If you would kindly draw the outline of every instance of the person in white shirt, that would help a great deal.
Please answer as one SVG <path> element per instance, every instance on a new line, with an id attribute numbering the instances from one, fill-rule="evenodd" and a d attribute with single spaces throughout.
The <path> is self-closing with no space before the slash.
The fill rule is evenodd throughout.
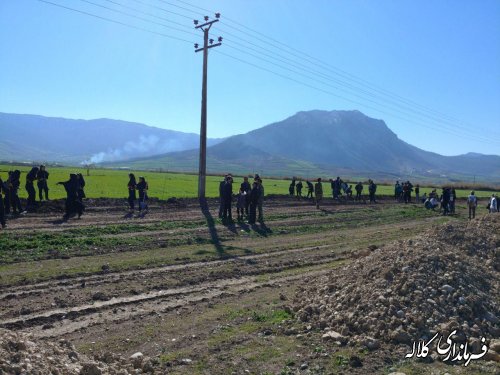
<path id="1" fill-rule="evenodd" d="M 475 212 L 477 205 L 477 199 L 473 190 L 471 192 L 467 199 L 467 204 L 469 208 L 469 220 L 473 218 L 475 218 Z"/>
<path id="2" fill-rule="evenodd" d="M 489 205 L 491 207 L 489 208 L 489 212 L 492 213 L 498 212 L 498 200 L 494 193 L 493 195 L 492 193 L 492 198 L 491 196 L 490 201 Z"/>

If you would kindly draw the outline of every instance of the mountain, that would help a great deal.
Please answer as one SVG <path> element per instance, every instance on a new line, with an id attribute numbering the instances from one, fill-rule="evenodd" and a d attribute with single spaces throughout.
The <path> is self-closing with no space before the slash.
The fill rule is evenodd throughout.
<path id="1" fill-rule="evenodd" d="M 116 161 L 140 157 L 145 157 L 163 153 L 199 148 L 199 135 L 157 128 L 138 123 L 107 119 L 85 120 L 78 120 L 31 115 L 0 113 L 0 160 L 9 161 L 20 161 L 57 162 L 78 164 L 83 162 L 94 163 Z M 213 145 L 221 141 L 220 139 L 209 139 L 206 144 Z"/>
<path id="2" fill-rule="evenodd" d="M 207 169 L 212 172 L 222 172 L 245 173 L 257 171 L 269 175 L 313 177 L 319 175 L 377 176 L 392 177 L 404 176 L 437 177 L 449 180 L 469 178 L 482 176 L 490 180 L 500 181 L 500 156 L 473 154 L 468 154 L 457 156 L 445 156 L 422 150 L 401 140 L 387 126 L 384 121 L 370 118 L 358 111 L 315 111 L 300 112 L 282 121 L 271 124 L 244 134 L 233 136 L 207 149 Z M 151 157 L 119 164 L 123 166 L 149 168 L 161 166 L 169 170 L 196 170 L 198 162 L 198 151 L 184 151 Z"/>

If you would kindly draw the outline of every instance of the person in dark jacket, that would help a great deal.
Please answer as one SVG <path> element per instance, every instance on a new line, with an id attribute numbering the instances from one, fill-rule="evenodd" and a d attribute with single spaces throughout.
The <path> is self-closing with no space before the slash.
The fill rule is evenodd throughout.
<path id="1" fill-rule="evenodd" d="M 245 214 L 248 218 L 249 212 L 250 198 L 250 194 L 251 186 L 249 182 L 248 181 L 248 177 L 244 177 L 244 181 L 243 182 L 240 186 L 240 188 L 244 193 L 245 191 Z"/>
<path id="2" fill-rule="evenodd" d="M 451 193 L 450 189 L 445 187 L 445 188 L 442 189 L 441 204 L 443 211 L 443 215 L 445 215 L 449 214 L 449 209 L 450 197 Z"/>
<path id="3" fill-rule="evenodd" d="M 302 196 L 302 191 L 303 185 L 301 180 L 299 180 L 296 186 L 296 195 L 298 199 L 299 197 L 299 200 Z"/>
<path id="4" fill-rule="evenodd" d="M 377 185 L 370 179 L 369 181 L 369 185 L 368 190 L 369 191 L 370 203 L 376 203 L 376 201 L 375 194 L 377 189 Z"/>
<path id="5" fill-rule="evenodd" d="M 355 200 L 358 201 L 362 200 L 362 195 L 361 195 L 363 190 L 363 186 L 361 182 L 358 182 L 355 187 L 356 192 L 356 196 Z"/>
<path id="6" fill-rule="evenodd" d="M 133 173 L 129 173 L 128 192 L 128 201 L 130 210 L 134 211 L 135 207 L 135 201 L 137 198 L 136 194 L 136 190 L 137 184 L 135 176 Z"/>
<path id="7" fill-rule="evenodd" d="M 38 167 L 33 167 L 30 171 L 26 176 L 26 181 L 25 188 L 28 194 L 26 210 L 27 211 L 31 210 L 36 208 L 36 192 L 34 186 L 34 181 L 36 180 L 39 169 Z"/>
<path id="8" fill-rule="evenodd" d="M 323 190 L 322 185 L 321 178 L 318 178 L 316 183 L 314 187 L 316 199 L 316 206 L 319 210 L 321 199 L 322 201 L 323 195 Z"/>
<path id="9" fill-rule="evenodd" d="M 18 193 L 20 186 L 20 178 L 21 172 L 18 170 L 16 170 L 12 173 L 9 184 L 10 196 L 10 201 L 12 209 L 14 215 L 19 214 L 23 212 L 18 194 Z"/>
<path id="10" fill-rule="evenodd" d="M 295 179 L 293 179 L 289 187 L 289 194 L 292 196 L 294 196 L 295 192 Z"/>
<path id="11" fill-rule="evenodd" d="M 84 190 L 86 184 L 83 175 L 80 173 L 77 174 L 78 186 L 78 200 L 82 203 L 83 203 L 83 199 L 87 197 L 86 196 Z"/>
<path id="12" fill-rule="evenodd" d="M 249 195 L 250 197 L 250 209 L 249 213 L 248 222 L 250 224 L 255 224 L 256 222 L 257 210 L 258 202 L 260 195 L 260 190 L 257 182 L 255 180 Z"/>
<path id="13" fill-rule="evenodd" d="M 6 224 L 5 218 L 5 214 L 3 194 L 5 193 L 4 187 L 4 183 L 0 176 L 0 224 L 2 229 L 5 228 Z"/>
<path id="14" fill-rule="evenodd" d="M 257 182 L 259 195 L 257 205 L 258 216 L 257 219 L 260 223 L 264 223 L 263 210 L 263 205 L 265 193 L 265 191 L 262 180 L 258 174 L 256 174 L 255 177 L 255 181 Z"/>
<path id="15" fill-rule="evenodd" d="M 225 185 L 224 183 L 222 193 L 223 207 L 223 213 L 222 218 L 224 222 L 228 222 L 228 223 L 232 222 L 232 197 L 233 193 L 232 188 L 233 179 L 231 175 L 226 176 Z"/>
<path id="16" fill-rule="evenodd" d="M 451 214 L 455 214 L 455 203 L 457 198 L 455 188 L 452 188 L 450 194 L 450 203 L 449 201 L 450 212 Z"/>
<path id="17" fill-rule="evenodd" d="M 144 177 L 140 175 L 139 180 L 139 181 L 136 186 L 137 189 L 139 194 L 139 211 L 140 213 L 143 209 L 147 209 L 147 204 L 148 196 L 147 192 L 149 188 L 148 184 Z"/>
<path id="18" fill-rule="evenodd" d="M 227 174 L 221 182 L 220 180 L 219 187 L 219 198 L 220 202 L 219 207 L 219 215 L 218 215 L 222 220 L 224 208 L 223 191 L 225 183 L 228 175 Z"/>
<path id="19" fill-rule="evenodd" d="M 10 183 L 13 171 L 9 171 L 7 180 L 3 182 L 3 186 L 2 187 L 5 195 L 3 200 L 5 212 L 5 215 L 10 214 L 11 200 L 10 187 Z"/>
<path id="20" fill-rule="evenodd" d="M 49 192 L 47 180 L 48 180 L 49 174 L 46 170 L 46 167 L 43 165 L 41 165 L 38 172 L 36 177 L 37 181 L 37 185 L 39 192 L 39 200 L 42 201 L 43 199 L 43 193 L 45 193 L 45 200 L 49 200 L 48 192 Z"/>
<path id="21" fill-rule="evenodd" d="M 314 199 L 313 192 L 314 194 L 314 187 L 311 181 L 307 180 L 306 179 L 306 183 L 308 188 L 308 192 L 306 198 Z"/>
<path id="22" fill-rule="evenodd" d="M 64 218 L 67 219 L 72 215 L 77 213 L 79 219 L 83 213 L 83 204 L 79 199 L 79 195 L 80 183 L 77 174 L 70 174 L 69 180 L 64 182 L 58 182 L 57 185 L 63 185 L 65 189 L 67 195 L 65 205 L 65 213 Z"/>
<path id="23" fill-rule="evenodd" d="M 334 199 L 338 200 L 341 193 L 341 187 L 343 182 L 338 175 L 333 185 L 334 187 L 333 191 L 333 195 Z"/>

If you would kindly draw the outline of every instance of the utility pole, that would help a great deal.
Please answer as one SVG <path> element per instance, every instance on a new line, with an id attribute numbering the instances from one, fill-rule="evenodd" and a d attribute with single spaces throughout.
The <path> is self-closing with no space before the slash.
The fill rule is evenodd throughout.
<path id="1" fill-rule="evenodd" d="M 214 44 L 214 40 L 209 38 L 209 30 L 213 24 L 219 21 L 220 13 L 215 13 L 215 19 L 210 21 L 208 16 L 204 16 L 205 23 L 198 25 L 199 21 L 194 19 L 195 29 L 201 29 L 204 33 L 204 42 L 203 47 L 199 48 L 198 44 L 195 44 L 195 52 L 203 51 L 203 68 L 202 91 L 201 116 L 200 137 L 199 175 L 198 186 L 198 199 L 205 199 L 206 175 L 206 150 L 207 128 L 207 73 L 208 53 L 208 49 L 215 47 L 220 46 L 223 38 L 219 36 L 218 43 Z"/>

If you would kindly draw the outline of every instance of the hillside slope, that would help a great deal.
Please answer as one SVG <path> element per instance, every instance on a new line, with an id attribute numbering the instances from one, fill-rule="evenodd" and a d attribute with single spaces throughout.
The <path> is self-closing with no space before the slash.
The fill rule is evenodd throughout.
<path id="1" fill-rule="evenodd" d="M 500 180 L 500 156 L 469 154 L 457 156 L 445 156 L 422 150 L 401 140 L 387 126 L 384 121 L 370 118 L 358 111 L 316 111 L 300 112 L 282 121 L 268 125 L 245 134 L 233 136 L 214 146 L 208 148 L 207 164 L 210 172 L 222 172 L 230 170 L 239 172 L 252 171 L 265 171 L 269 175 L 300 175 L 310 177 L 319 173 L 333 174 L 344 173 L 350 175 L 370 174 L 389 177 L 414 175 L 454 179 L 473 178 L 473 176 L 484 176 L 491 180 Z M 124 166 L 153 168 L 159 166 L 171 170 L 197 170 L 198 152 L 185 151 L 136 160 L 119 164 Z"/>
<path id="2" fill-rule="evenodd" d="M 33 161 L 54 161 L 66 163 L 80 163 L 86 161 L 94 163 L 109 161 L 117 161 L 126 159 L 149 156 L 164 153 L 192 149 L 199 147 L 199 135 L 151 127 L 143 124 L 110 119 L 78 120 L 30 115 L 0 113 L 0 160 Z M 212 145 L 221 140 L 215 139 L 210 139 L 207 144 Z"/>

